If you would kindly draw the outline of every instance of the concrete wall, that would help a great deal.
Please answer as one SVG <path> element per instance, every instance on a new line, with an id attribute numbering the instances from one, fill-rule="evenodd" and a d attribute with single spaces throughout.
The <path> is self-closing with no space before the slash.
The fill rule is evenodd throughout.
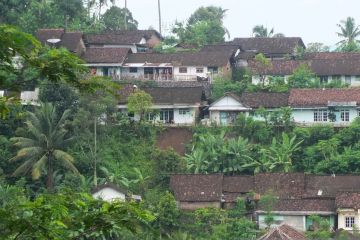
<path id="1" fill-rule="evenodd" d="M 197 76 L 202 77 L 207 77 L 208 68 L 205 66 L 176 66 L 175 65 L 173 74 L 175 79 L 178 80 L 185 80 L 183 81 L 190 80 L 196 80 L 196 78 Z M 185 73 L 180 73 L 180 68 L 187 68 L 187 72 Z M 203 72 L 201 73 L 197 73 L 196 70 L 198 68 L 202 68 L 203 70 Z"/>
<path id="2" fill-rule="evenodd" d="M 304 124 L 321 123 L 338 124 L 346 124 L 351 122 L 357 117 L 358 117 L 359 112 L 358 111 L 355 107 L 338 107 L 334 113 L 336 116 L 336 120 L 335 122 L 331 122 L 330 123 L 329 118 L 327 122 L 314 122 L 314 111 L 317 111 L 317 109 L 293 109 L 292 112 L 292 116 L 293 120 L 297 123 Z M 348 110 L 349 110 L 349 122 L 345 122 L 341 121 L 340 111 L 341 109 Z"/>
<path id="3" fill-rule="evenodd" d="M 218 202 L 178 202 L 178 205 L 180 209 L 185 210 L 190 210 L 192 211 L 201 208 L 205 208 L 209 207 L 216 208 L 220 208 L 221 206 L 220 201 Z"/>
<path id="4" fill-rule="evenodd" d="M 114 189 L 107 187 L 102 189 L 97 192 L 93 193 L 92 196 L 97 199 L 101 199 L 109 202 L 117 200 L 121 201 L 125 201 L 125 194 L 117 191 Z"/>
<path id="5" fill-rule="evenodd" d="M 275 227 L 281 225 L 279 224 L 285 223 L 290 226 L 300 231 L 306 231 L 306 217 L 301 215 L 297 216 L 281 215 L 275 215 L 274 217 L 275 223 L 270 227 Z M 265 219 L 266 215 L 264 214 L 259 214 L 261 215 L 258 215 L 259 227 L 260 229 L 264 229 L 268 226 L 265 223 Z"/>
<path id="6" fill-rule="evenodd" d="M 360 86 L 360 77 L 358 76 L 351 76 L 350 82 L 350 86 L 355 87 Z M 261 84 L 260 77 L 257 75 L 253 75 L 252 78 L 252 83 L 256 85 L 259 84 Z M 345 75 L 340 76 L 341 83 L 346 83 L 346 79 Z M 328 76 L 328 83 L 330 83 L 336 79 L 332 77 L 334 76 Z M 266 76 L 265 85 L 269 84 L 269 78 L 272 76 L 270 75 L 268 76 Z M 287 79 L 290 75 L 286 75 L 285 78 L 286 81 Z"/>

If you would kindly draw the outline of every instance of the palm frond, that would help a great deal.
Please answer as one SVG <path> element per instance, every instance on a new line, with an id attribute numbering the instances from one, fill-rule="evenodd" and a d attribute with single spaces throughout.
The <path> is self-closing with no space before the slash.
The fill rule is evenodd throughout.
<path id="1" fill-rule="evenodd" d="M 15 143 L 13 144 L 17 147 L 24 148 L 28 147 L 37 146 L 38 142 L 33 140 L 34 139 L 22 137 L 14 137 L 9 140 Z"/>
<path id="2" fill-rule="evenodd" d="M 41 176 L 41 172 L 43 168 L 46 164 L 46 162 L 48 158 L 48 157 L 45 153 L 32 167 L 32 177 L 35 181 L 37 179 Z"/>
<path id="3" fill-rule="evenodd" d="M 23 148 L 18 151 L 16 156 L 10 159 L 11 162 L 19 160 L 25 158 L 29 158 L 39 156 L 43 151 L 43 149 L 39 147 L 26 147 L 28 148 Z"/>
<path id="4" fill-rule="evenodd" d="M 61 162 L 62 165 L 72 171 L 77 174 L 79 174 L 78 170 L 77 169 L 73 164 L 74 160 L 72 156 L 69 154 L 61 150 L 54 150 L 53 154 L 56 159 Z"/>

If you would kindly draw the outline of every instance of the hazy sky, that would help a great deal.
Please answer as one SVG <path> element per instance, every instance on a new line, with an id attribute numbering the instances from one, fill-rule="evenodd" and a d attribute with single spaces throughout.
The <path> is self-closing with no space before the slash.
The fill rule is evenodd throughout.
<path id="1" fill-rule="evenodd" d="M 328 45 L 333 45 L 340 40 L 335 33 L 338 29 L 336 25 L 340 20 L 345 19 L 349 16 L 354 17 L 360 24 L 360 0 L 161 0 L 161 4 L 163 28 L 169 30 L 176 19 L 180 21 L 185 20 L 199 7 L 211 5 L 220 6 L 228 11 L 223 24 L 230 30 L 231 38 L 238 37 L 247 37 L 251 36 L 253 25 L 262 24 L 270 28 L 274 27 L 275 31 L 283 33 L 287 36 L 301 36 L 306 43 L 313 42 L 322 42 Z M 151 26 L 158 30 L 157 0 L 127 0 L 128 7 L 138 21 L 140 29 L 146 29 Z M 117 6 L 124 7 L 124 0 L 117 0 Z"/>

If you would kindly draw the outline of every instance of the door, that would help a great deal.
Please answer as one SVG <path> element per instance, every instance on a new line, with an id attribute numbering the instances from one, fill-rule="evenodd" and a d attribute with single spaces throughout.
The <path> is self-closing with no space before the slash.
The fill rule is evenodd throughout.
<path id="1" fill-rule="evenodd" d="M 160 112 L 160 121 L 161 121 L 166 124 L 169 124 L 174 123 L 174 113 L 173 109 L 162 109 Z"/>
<path id="2" fill-rule="evenodd" d="M 223 125 L 227 125 L 228 121 L 228 116 L 227 112 L 220 112 L 220 124 Z"/>

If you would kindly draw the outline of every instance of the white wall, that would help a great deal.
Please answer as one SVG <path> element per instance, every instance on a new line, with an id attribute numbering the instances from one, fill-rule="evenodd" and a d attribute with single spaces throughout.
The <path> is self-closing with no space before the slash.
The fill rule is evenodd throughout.
<path id="1" fill-rule="evenodd" d="M 323 123 L 321 122 L 314 122 L 314 111 L 317 111 L 317 109 L 292 109 L 292 116 L 293 120 L 297 123 L 303 124 L 314 123 Z M 349 109 L 349 122 L 342 122 L 341 120 L 340 113 L 339 111 L 335 112 L 336 118 L 336 122 L 330 122 L 328 118 L 328 122 L 322 122 L 325 123 L 329 123 L 333 124 L 340 123 L 349 123 L 353 121 L 358 115 L 358 111 L 355 107 L 351 108 L 347 108 L 343 107 L 344 108 L 339 107 L 338 109 Z"/>
<path id="2" fill-rule="evenodd" d="M 346 228 L 345 225 L 345 218 L 348 217 L 355 217 L 355 224 L 356 226 L 360 226 L 360 216 L 358 212 L 354 210 L 349 209 L 347 210 L 344 209 L 343 211 L 338 211 L 338 229 L 353 230 L 352 228 Z"/>
<path id="3" fill-rule="evenodd" d="M 190 112 L 184 115 L 182 114 L 181 116 L 179 113 L 179 109 L 174 109 L 174 120 L 175 124 L 184 124 L 188 125 L 195 124 L 196 118 L 196 112 L 195 108 L 189 108 Z"/>
<path id="4" fill-rule="evenodd" d="M 111 202 L 112 201 L 118 200 L 119 201 L 125 201 L 125 194 L 117 191 L 116 190 L 112 188 L 107 187 L 102 189 L 97 192 L 93 193 L 92 196 L 97 199 L 101 199 L 105 201 Z"/>
<path id="5" fill-rule="evenodd" d="M 175 66 L 173 70 L 174 70 L 173 74 L 175 79 L 178 80 L 196 80 L 196 76 L 203 77 L 207 77 L 207 74 L 208 70 L 206 66 L 196 66 L 198 67 L 190 66 Z M 180 74 L 179 69 L 182 68 L 185 67 L 187 68 L 187 72 L 185 73 L 181 73 Z M 196 73 L 196 68 L 203 68 L 203 73 Z"/>
<path id="6" fill-rule="evenodd" d="M 137 72 L 135 73 L 130 73 L 130 68 L 128 67 L 122 67 L 121 72 L 121 78 L 132 79 L 140 79 L 144 77 L 144 68 L 142 67 L 137 67 Z"/>

